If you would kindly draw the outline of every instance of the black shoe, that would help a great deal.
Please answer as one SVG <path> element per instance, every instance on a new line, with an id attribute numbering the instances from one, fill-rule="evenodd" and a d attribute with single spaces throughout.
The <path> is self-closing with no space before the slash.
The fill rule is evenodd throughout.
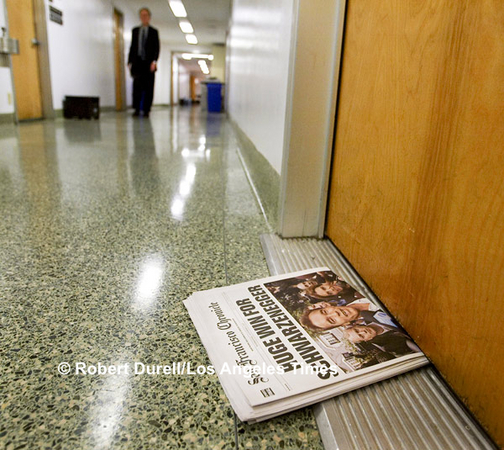
<path id="1" fill-rule="evenodd" d="M 149 118 L 149 112 L 144 112 L 143 117 L 145 118 Z"/>
<path id="2" fill-rule="evenodd" d="M 138 110 L 134 110 L 136 111 L 131 115 L 134 117 L 138 117 L 140 114 Z"/>

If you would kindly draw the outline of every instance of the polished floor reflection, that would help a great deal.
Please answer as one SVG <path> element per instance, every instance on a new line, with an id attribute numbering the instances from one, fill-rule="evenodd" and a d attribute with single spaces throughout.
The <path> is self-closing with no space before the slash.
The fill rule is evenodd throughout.
<path id="1" fill-rule="evenodd" d="M 237 421 L 215 375 L 200 376 L 152 374 L 152 366 L 186 362 L 195 367 L 210 363 L 181 301 L 195 291 L 268 275 L 258 235 L 270 231 L 245 174 L 237 152 L 240 142 L 223 114 L 204 114 L 197 108 L 153 109 L 150 119 L 133 118 L 125 113 L 104 113 L 98 121 L 59 120 L 0 126 L 0 340 L 0 449 L 62 448 L 215 448 L 322 448 L 311 409 L 305 409 L 252 427 Z M 114 373 L 94 373 L 112 365 L 120 369 Z M 134 374 L 134 362 L 142 363 L 145 372 Z M 61 363 L 69 363 L 72 373 L 61 375 L 68 367 Z M 75 374 L 76 363 L 82 370 Z"/>

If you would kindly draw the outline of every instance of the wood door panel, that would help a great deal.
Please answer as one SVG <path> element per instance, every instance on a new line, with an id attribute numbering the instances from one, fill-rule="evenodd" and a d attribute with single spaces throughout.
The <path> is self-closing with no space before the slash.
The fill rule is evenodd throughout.
<path id="1" fill-rule="evenodd" d="M 412 335 L 456 391 L 499 443 L 504 445 L 504 387 L 500 374 L 504 369 L 504 331 L 500 324 L 504 310 L 501 294 L 504 290 L 504 6 L 499 0 L 463 1 L 433 0 L 348 0 L 345 39 L 327 227 L 327 233 L 383 301 Z"/>
<path id="2" fill-rule="evenodd" d="M 7 0 L 6 4 L 8 12 L 9 30 L 10 36 L 19 40 L 19 45 L 20 51 L 19 55 L 12 55 L 12 66 L 16 95 L 17 116 L 19 120 L 42 118 L 41 92 L 39 71 L 38 48 L 32 44 L 32 39 L 36 38 L 33 7 L 32 0 Z"/>

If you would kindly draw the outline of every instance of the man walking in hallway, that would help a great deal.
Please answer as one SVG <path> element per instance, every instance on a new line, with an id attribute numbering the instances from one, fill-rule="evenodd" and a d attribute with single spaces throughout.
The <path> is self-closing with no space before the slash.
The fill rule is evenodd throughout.
<path id="1" fill-rule="evenodd" d="M 135 110 L 133 116 L 139 116 L 141 109 L 143 112 L 143 116 L 148 118 L 153 98 L 155 77 L 155 73 L 157 69 L 157 61 L 160 48 L 158 30 L 150 26 L 151 14 L 149 9 L 144 7 L 140 9 L 139 14 L 142 25 L 132 30 L 132 38 L 128 60 L 128 64 L 133 80 L 133 106 Z"/>

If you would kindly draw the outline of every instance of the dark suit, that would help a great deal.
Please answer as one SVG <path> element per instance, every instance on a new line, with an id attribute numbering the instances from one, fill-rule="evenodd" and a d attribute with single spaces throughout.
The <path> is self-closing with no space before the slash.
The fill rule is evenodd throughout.
<path id="1" fill-rule="evenodd" d="M 401 356 L 414 353 L 421 350 L 414 350 L 416 346 L 409 336 L 397 331 L 388 331 L 381 334 L 368 341 L 360 343 L 367 350 L 378 349 L 384 352 L 397 356 Z"/>
<path id="2" fill-rule="evenodd" d="M 159 56 L 159 51 L 160 47 L 158 31 L 154 28 L 149 26 L 146 40 L 144 46 L 144 60 L 139 53 L 139 35 L 141 27 L 137 27 L 132 30 L 132 38 L 128 60 L 128 64 L 131 64 L 131 74 L 133 78 L 133 106 L 137 112 L 142 108 L 145 113 L 149 113 L 152 103 L 154 89 L 155 73 L 150 71 L 150 67 L 152 62 L 157 60 Z"/>
<path id="3" fill-rule="evenodd" d="M 368 324 L 372 323 L 376 323 L 382 325 L 387 325 L 392 326 L 398 329 L 401 329 L 397 323 L 392 317 L 380 310 L 376 311 L 367 311 L 365 310 L 360 312 L 360 317 Z M 351 304 L 347 305 L 351 307 Z"/>

